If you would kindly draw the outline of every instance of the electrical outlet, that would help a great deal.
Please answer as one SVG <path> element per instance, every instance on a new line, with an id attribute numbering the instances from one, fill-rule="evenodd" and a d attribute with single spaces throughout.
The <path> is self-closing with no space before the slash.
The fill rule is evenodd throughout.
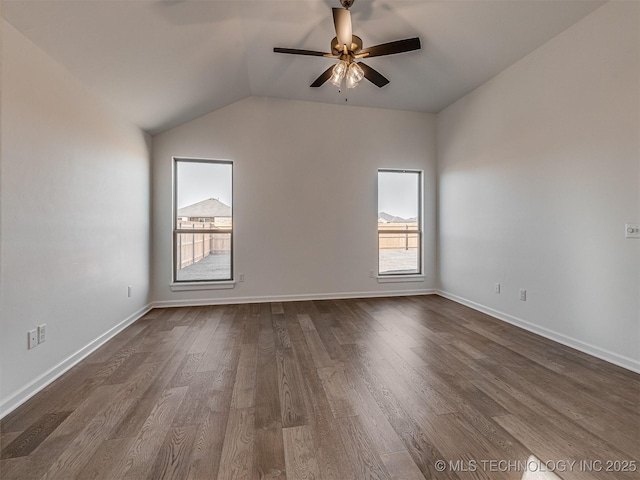
<path id="1" fill-rule="evenodd" d="M 628 238 L 640 238 L 640 225 L 638 224 L 626 223 L 625 226 L 625 237 Z"/>
<path id="2" fill-rule="evenodd" d="M 37 329 L 33 329 L 28 332 L 28 349 L 31 349 L 37 346 L 38 342 L 37 341 Z"/>
<path id="3" fill-rule="evenodd" d="M 374 278 L 374 270 L 370 270 L 369 272 L 369 276 L 370 278 Z"/>
<path id="4" fill-rule="evenodd" d="M 501 290 L 501 286 L 500 283 L 495 283 L 495 292 L 496 294 L 500 294 Z"/>
<path id="5" fill-rule="evenodd" d="M 519 292 L 520 296 L 520 300 L 522 301 L 526 301 L 526 293 L 527 293 L 525 289 L 520 289 Z"/>
<path id="6" fill-rule="evenodd" d="M 244 282 L 245 280 L 245 274 L 243 273 L 239 273 L 239 277 L 238 281 L 240 282 Z"/>
<path id="7" fill-rule="evenodd" d="M 37 343 L 39 344 L 45 342 L 46 338 L 46 324 L 41 324 L 43 325 L 39 325 L 37 330 L 38 332 L 38 339 Z"/>
<path id="8" fill-rule="evenodd" d="M 132 286 L 128 286 L 127 291 L 127 295 L 128 297 L 132 297 Z"/>

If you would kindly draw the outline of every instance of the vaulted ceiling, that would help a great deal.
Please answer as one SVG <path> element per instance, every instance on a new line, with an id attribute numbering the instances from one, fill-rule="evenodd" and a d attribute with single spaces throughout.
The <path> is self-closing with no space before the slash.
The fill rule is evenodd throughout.
<path id="1" fill-rule="evenodd" d="M 392 0 L 357 0 L 351 9 L 354 32 L 369 46 L 419 35 L 423 48 L 419 51 L 371 59 L 367 63 L 386 76 L 392 83 L 380 89 L 365 81 L 353 90 L 340 92 L 329 83 L 314 90 L 308 85 L 335 60 L 319 57 L 302 57 L 273 53 L 273 46 L 329 51 L 331 39 L 335 36 L 330 7 L 340 7 L 339 0 L 262 0 L 258 1 L 176 0 L 72 0 L 4 0 L 2 17 L 133 122 L 153 135 L 251 95 L 256 95 L 332 103 L 386 108 L 431 112 L 440 111 L 605 3 L 599 0 L 412 1 Z"/>

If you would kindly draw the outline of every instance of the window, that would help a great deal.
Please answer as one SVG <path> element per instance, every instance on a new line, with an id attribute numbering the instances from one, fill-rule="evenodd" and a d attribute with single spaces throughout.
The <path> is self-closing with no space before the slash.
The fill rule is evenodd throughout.
<path id="1" fill-rule="evenodd" d="M 422 222 L 421 218 L 422 186 L 422 174 L 418 171 L 379 169 L 378 177 L 378 275 L 420 275 L 422 270 Z"/>
<path id="2" fill-rule="evenodd" d="M 232 162 L 226 161 L 174 158 L 174 197 L 173 220 L 174 282 L 195 282 L 228 281 L 233 280 L 233 227 L 232 204 Z"/>

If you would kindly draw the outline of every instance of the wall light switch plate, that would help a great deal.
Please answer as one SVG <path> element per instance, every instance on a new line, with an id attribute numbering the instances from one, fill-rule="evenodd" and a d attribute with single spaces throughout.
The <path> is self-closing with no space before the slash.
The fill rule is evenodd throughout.
<path id="1" fill-rule="evenodd" d="M 520 289 L 519 292 L 519 297 L 521 301 L 526 301 L 527 297 L 527 293 L 525 289 Z"/>
<path id="2" fill-rule="evenodd" d="M 46 324 L 43 324 L 39 325 L 37 330 L 38 332 L 38 344 L 42 343 L 46 341 Z"/>
<path id="3" fill-rule="evenodd" d="M 640 225 L 638 224 L 626 223 L 625 226 L 625 237 L 628 238 L 640 238 Z"/>

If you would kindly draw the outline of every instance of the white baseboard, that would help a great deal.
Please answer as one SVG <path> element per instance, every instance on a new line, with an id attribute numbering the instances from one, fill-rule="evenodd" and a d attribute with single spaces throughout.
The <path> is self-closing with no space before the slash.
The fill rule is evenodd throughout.
<path id="1" fill-rule="evenodd" d="M 197 306 L 218 305 L 275 302 L 295 301 L 326 300 L 382 297 L 403 296 L 430 295 L 437 292 L 433 289 L 422 289 L 420 290 L 406 290 L 386 291 L 364 292 L 350 292 L 318 294 L 281 295 L 269 296 L 235 297 L 227 298 L 215 298 L 184 300 L 156 301 L 151 303 L 152 308 L 160 308 L 186 306 Z"/>
<path id="2" fill-rule="evenodd" d="M 0 419 L 8 414 L 62 375 L 116 335 L 151 310 L 151 305 L 147 305 L 142 308 L 62 361 L 15 392 L 0 401 Z"/>
<path id="3" fill-rule="evenodd" d="M 437 290 L 436 293 L 441 296 L 516 326 L 556 342 L 593 356 L 636 373 L 640 373 L 640 361 L 630 358 L 574 338 L 537 325 L 527 321 L 499 311 L 445 291 Z"/>

